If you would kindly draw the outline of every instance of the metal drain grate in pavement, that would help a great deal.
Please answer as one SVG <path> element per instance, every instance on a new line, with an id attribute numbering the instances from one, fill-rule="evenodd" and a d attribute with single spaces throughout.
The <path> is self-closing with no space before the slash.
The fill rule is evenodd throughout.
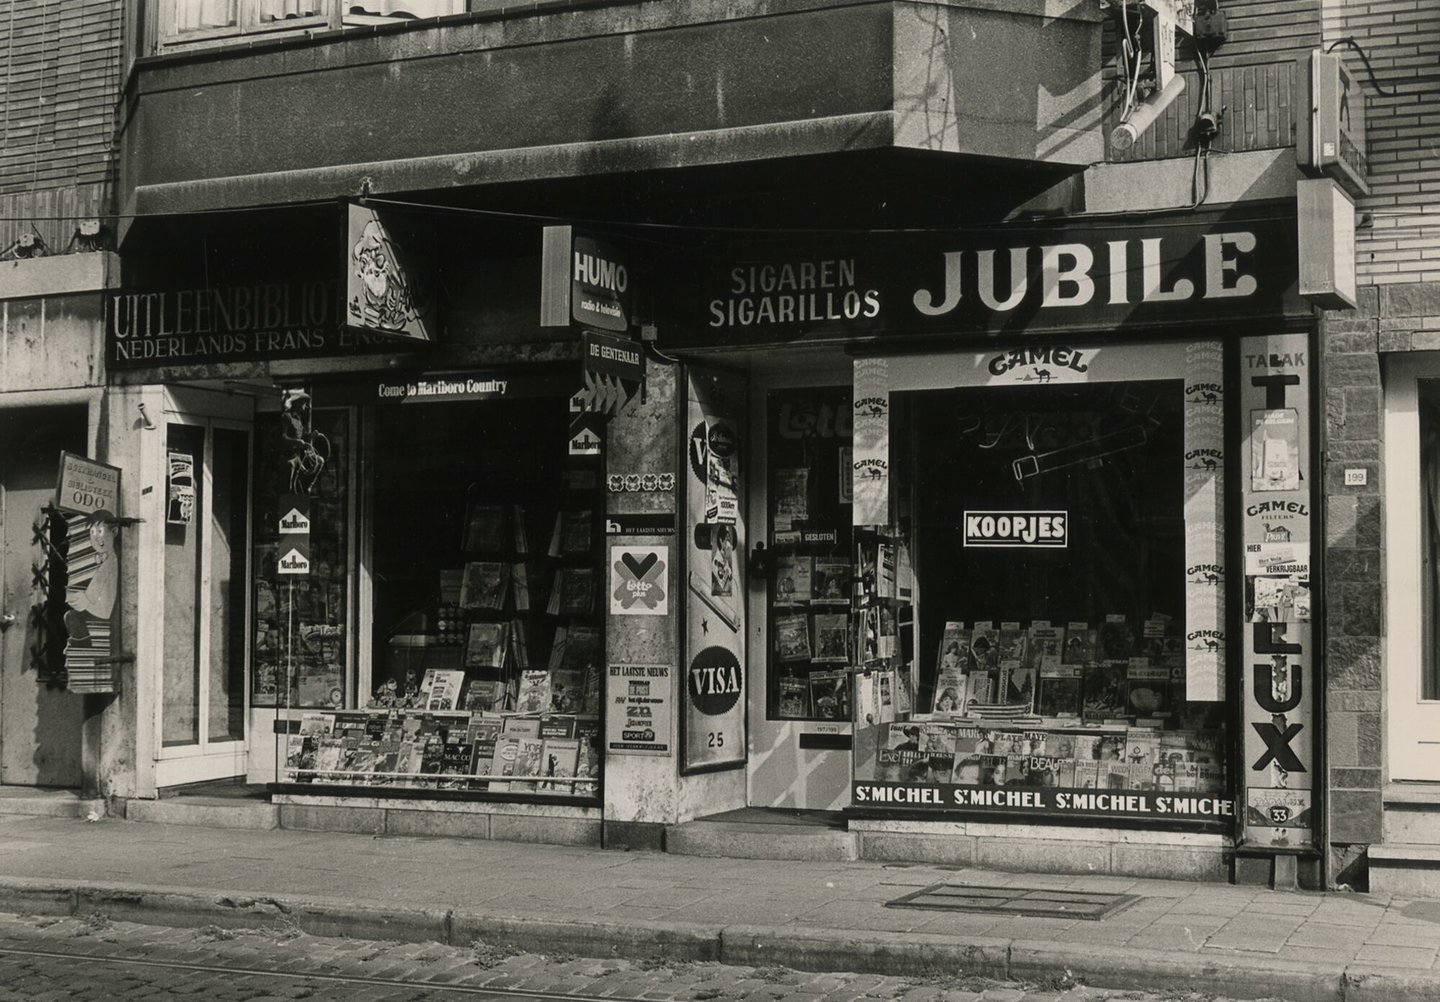
<path id="1" fill-rule="evenodd" d="M 1134 895 L 1011 887 L 994 887 L 971 885 L 935 884 L 887 902 L 885 906 L 948 911 L 983 912 L 1011 915 L 1092 920 L 1101 920 L 1119 912 L 1139 899 Z"/>

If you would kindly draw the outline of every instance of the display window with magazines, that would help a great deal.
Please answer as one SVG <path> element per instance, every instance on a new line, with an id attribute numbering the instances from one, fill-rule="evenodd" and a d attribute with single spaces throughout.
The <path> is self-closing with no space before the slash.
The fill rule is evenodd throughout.
<path id="1" fill-rule="evenodd" d="M 847 612 L 854 739 L 852 814 L 967 817 L 1009 823 L 1117 824 L 1227 833 L 1236 825 L 1231 746 L 1236 734 L 1225 670 L 1224 350 L 1218 341 L 1145 345 L 1031 348 L 966 356 L 859 359 L 855 364 L 853 579 Z M 1307 583 L 1292 580 L 1286 606 L 1290 618 L 1310 616 Z"/>
<path id="2" fill-rule="evenodd" d="M 273 782 L 287 795 L 386 796 L 596 803 L 601 779 L 600 726 L 604 615 L 599 589 L 603 504 L 598 448 L 576 450 L 563 381 L 472 375 L 423 379 L 434 393 L 401 395 L 394 404 L 347 405 L 377 394 L 369 387 L 315 387 L 307 391 L 338 406 L 307 407 L 304 417 L 288 404 L 259 423 L 254 706 L 270 705 L 278 722 Z M 422 381 L 384 378 L 412 391 Z M 287 565 L 287 554 L 304 561 L 303 573 Z"/>

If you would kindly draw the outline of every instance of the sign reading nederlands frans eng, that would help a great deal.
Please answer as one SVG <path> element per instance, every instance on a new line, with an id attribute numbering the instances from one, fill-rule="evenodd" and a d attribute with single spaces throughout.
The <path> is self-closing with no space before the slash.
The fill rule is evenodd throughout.
<path id="1" fill-rule="evenodd" d="M 107 364 L 118 369 L 309 357 L 397 350 L 397 339 L 344 329 L 337 310 L 340 294 L 331 282 L 295 282 L 114 292 L 105 297 L 105 331 Z"/>
<path id="2" fill-rule="evenodd" d="M 1296 225 L 1293 204 L 1269 203 L 1172 217 L 1139 216 L 1071 221 L 1063 225 L 1014 225 L 952 233 L 876 234 L 859 241 L 828 239 L 823 246 L 797 240 L 745 246 L 701 264 L 698 282 L 667 285 L 667 313 L 660 327 L 667 347 L 805 340 L 880 338 L 900 334 L 988 334 L 1200 324 L 1309 314 L 1297 291 Z"/>

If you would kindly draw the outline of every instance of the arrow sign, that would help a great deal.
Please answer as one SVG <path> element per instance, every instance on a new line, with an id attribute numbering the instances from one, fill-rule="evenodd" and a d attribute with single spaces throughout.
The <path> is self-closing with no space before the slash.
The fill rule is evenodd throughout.
<path id="1" fill-rule="evenodd" d="M 582 361 L 583 388 L 575 397 L 580 410 L 618 416 L 630 413 L 641 396 L 645 375 L 645 362 L 642 345 L 629 339 L 586 330 L 582 335 Z"/>

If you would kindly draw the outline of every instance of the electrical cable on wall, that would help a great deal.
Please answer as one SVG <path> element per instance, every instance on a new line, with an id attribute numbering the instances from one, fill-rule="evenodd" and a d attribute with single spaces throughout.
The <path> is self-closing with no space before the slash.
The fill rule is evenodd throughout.
<path id="1" fill-rule="evenodd" d="M 1395 90 L 1386 90 L 1380 84 L 1367 54 L 1362 46 L 1352 37 L 1347 37 L 1337 39 L 1325 48 L 1324 52 L 1328 54 L 1342 44 L 1350 46 L 1359 54 L 1369 74 L 1372 85 L 1380 95 L 1388 97 L 1399 97 L 1399 92 Z"/>

